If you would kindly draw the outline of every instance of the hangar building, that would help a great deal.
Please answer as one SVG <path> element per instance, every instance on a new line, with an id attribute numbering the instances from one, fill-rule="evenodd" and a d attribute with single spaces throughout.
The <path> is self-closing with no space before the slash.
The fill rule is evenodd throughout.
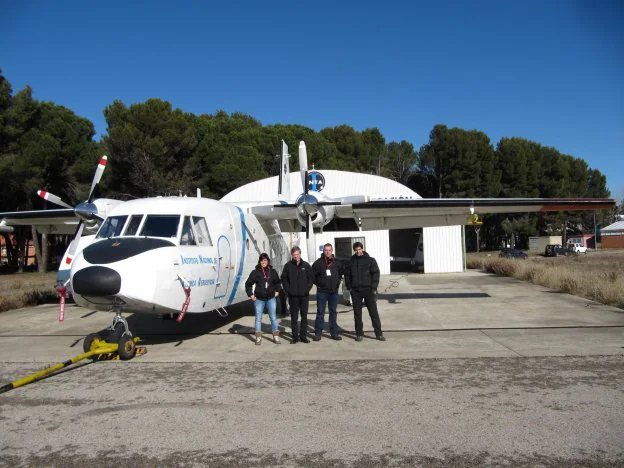
<path id="1" fill-rule="evenodd" d="M 362 242 L 369 253 L 377 259 L 382 274 L 388 274 L 392 271 L 413 271 L 418 268 L 425 273 L 459 272 L 464 270 L 463 226 L 446 226 L 442 227 L 368 231 L 328 231 L 317 233 L 315 239 L 319 250 L 313 257 L 318 258 L 324 244 L 329 242 L 334 245 L 335 256 L 343 258 L 352 256 L 352 244 L 356 241 Z M 412 199 L 421 198 L 417 193 L 395 181 L 374 175 L 332 170 L 312 171 L 309 176 L 319 178 L 320 173 L 324 182 L 319 188 L 326 196 L 335 197 L 364 194 L 374 199 Z M 267 201 L 277 199 L 279 176 L 269 178 L 253 182 L 238 188 L 223 197 L 220 201 L 233 203 L 251 201 Z M 304 258 L 308 259 L 305 232 L 283 233 L 288 246 L 299 245 Z M 303 192 L 301 176 L 298 172 L 289 174 L 290 198 L 294 199 Z"/>
<path id="2" fill-rule="evenodd" d="M 601 229 L 601 248 L 624 248 L 624 220 L 622 219 L 614 223 Z"/>

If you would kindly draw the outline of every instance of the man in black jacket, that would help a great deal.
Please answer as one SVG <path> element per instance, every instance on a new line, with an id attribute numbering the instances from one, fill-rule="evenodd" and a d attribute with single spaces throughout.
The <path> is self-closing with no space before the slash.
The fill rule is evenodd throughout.
<path id="1" fill-rule="evenodd" d="M 362 341 L 363 337 L 362 306 L 362 300 L 366 304 L 377 339 L 381 341 L 385 341 L 382 330 L 376 303 L 377 288 L 379 283 L 380 273 L 376 260 L 363 250 L 363 246 L 361 242 L 356 242 L 353 246 L 355 253 L 351 258 L 345 268 L 345 286 L 350 290 L 354 313 L 356 336 L 356 341 Z"/>
<path id="2" fill-rule="evenodd" d="M 307 332 L 308 322 L 307 318 L 309 302 L 309 292 L 313 285 L 314 279 L 314 275 L 312 269 L 309 264 L 301 259 L 301 252 L 300 247 L 296 246 L 291 249 L 292 260 L 284 266 L 281 278 L 282 280 L 282 286 L 287 295 L 290 309 L 291 318 L 292 340 L 291 344 L 295 344 L 299 341 L 305 343 L 309 343 L 307 336 Z M 297 324 L 299 313 L 301 314 L 301 325 L 299 329 Z"/>
<path id="3" fill-rule="evenodd" d="M 337 323 L 337 314 L 338 292 L 343 273 L 343 264 L 335 258 L 333 254 L 333 248 L 331 244 L 324 244 L 323 255 L 313 263 L 312 267 L 314 271 L 315 279 L 315 283 L 317 287 L 317 313 L 315 323 L 315 332 L 314 341 L 320 341 L 324 325 L 324 316 L 326 303 L 329 310 L 330 335 L 333 340 L 342 340 Z"/>

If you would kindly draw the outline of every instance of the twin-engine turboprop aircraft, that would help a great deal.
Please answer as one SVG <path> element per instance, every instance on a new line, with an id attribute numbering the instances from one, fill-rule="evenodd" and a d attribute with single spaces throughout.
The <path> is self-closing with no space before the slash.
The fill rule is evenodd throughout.
<path id="1" fill-rule="evenodd" d="M 333 221 L 340 222 L 341 230 L 376 230 L 465 224 L 475 214 L 550 211 L 598 210 L 612 208 L 615 201 L 608 199 L 400 199 L 373 201 L 365 194 L 333 199 L 311 189 L 305 143 L 299 144 L 299 161 L 304 192 L 291 199 L 288 182 L 289 158 L 287 146 L 282 141 L 280 185 L 277 200 L 228 203 L 197 197 L 156 197 L 123 202 L 105 199 L 93 199 L 93 191 L 101 179 L 107 160 L 105 156 L 100 160 L 87 201 L 73 208 L 52 194 L 40 191 L 43 198 L 64 207 L 60 210 L 0 213 L 6 225 L 31 224 L 67 229 L 79 219 L 75 236 L 64 257 L 59 272 L 59 281 L 64 286 L 70 286 L 76 303 L 80 306 L 115 312 L 109 340 L 118 340 L 121 358 L 128 359 L 134 355 L 134 341 L 122 312 L 169 314 L 178 313 L 178 322 L 188 313 L 217 312 L 225 316 L 228 305 L 247 300 L 243 283 L 255 265 L 260 252 L 267 252 L 278 269 L 290 259 L 282 231 L 304 229 L 308 242 L 308 252 L 315 252 L 314 232 L 327 227 Z M 89 350 L 94 334 L 85 339 L 85 349 Z M 82 235 L 85 230 L 96 230 L 96 235 Z"/>

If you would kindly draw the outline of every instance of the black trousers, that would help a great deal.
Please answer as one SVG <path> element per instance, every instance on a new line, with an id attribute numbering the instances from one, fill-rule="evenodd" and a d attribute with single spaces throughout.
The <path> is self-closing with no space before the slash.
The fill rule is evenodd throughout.
<path id="1" fill-rule="evenodd" d="M 364 289 L 360 290 L 350 290 L 354 314 L 356 335 L 363 335 L 362 308 L 362 302 L 364 302 L 368 310 L 375 333 L 376 337 L 382 335 L 381 325 L 374 292 L 372 289 Z"/>
<path id="2" fill-rule="evenodd" d="M 307 296 L 288 296 L 289 308 L 290 306 L 292 336 L 293 340 L 301 339 L 307 337 L 308 322 L 307 313 L 308 315 L 309 299 L 309 295 Z M 300 329 L 298 326 L 299 313 L 301 317 Z"/>

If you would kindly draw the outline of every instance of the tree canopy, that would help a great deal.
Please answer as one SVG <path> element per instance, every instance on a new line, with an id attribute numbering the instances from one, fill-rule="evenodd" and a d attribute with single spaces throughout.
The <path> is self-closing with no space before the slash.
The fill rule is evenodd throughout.
<path id="1" fill-rule="evenodd" d="M 219 112 L 197 115 L 173 107 L 169 102 L 156 98 L 130 105 L 115 100 L 103 110 L 108 128 L 100 141 L 95 141 L 94 125 L 63 106 L 34 99 L 29 86 L 15 93 L 0 70 L 0 211 L 39 208 L 44 205 L 35 193 L 37 188 L 44 187 L 72 204 L 85 199 L 99 154 L 110 154 L 106 176 L 102 180 L 100 195 L 119 199 L 194 192 L 199 187 L 205 196 L 219 198 L 243 184 L 277 174 L 279 170 L 278 151 L 283 138 L 294 153 L 300 140 L 305 140 L 311 165 L 319 169 L 334 169 L 374 174 L 390 178 L 408 186 L 424 197 L 608 197 L 605 175 L 581 159 L 560 153 L 557 149 L 518 137 L 504 137 L 494 145 L 483 131 L 434 125 L 428 141 L 417 150 L 407 141 L 387 141 L 377 127 L 359 131 L 346 124 L 317 130 L 294 124 L 264 125 L 249 114 Z M 514 232 L 526 237 L 532 232 L 551 232 L 565 222 L 579 230 L 591 230 L 591 214 L 556 214 L 545 216 L 533 215 L 487 217 L 481 241 L 492 247 L 500 245 L 500 239 Z M 293 157 L 291 170 L 298 170 L 298 159 Z"/>

